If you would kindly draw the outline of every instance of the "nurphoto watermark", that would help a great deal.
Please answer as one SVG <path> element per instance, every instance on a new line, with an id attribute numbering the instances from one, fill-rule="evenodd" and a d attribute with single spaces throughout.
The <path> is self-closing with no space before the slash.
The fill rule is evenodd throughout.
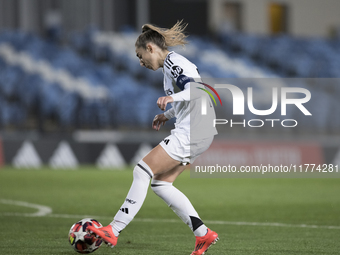
<path id="1" fill-rule="evenodd" d="M 218 133 L 215 137 L 209 149 L 197 158 L 191 167 L 191 176 L 201 178 L 228 178 L 232 177 L 241 178 L 255 177 L 260 178 L 277 177 L 290 178 L 303 177 L 301 178 L 318 177 L 331 178 L 340 176 L 338 168 L 340 164 L 334 157 L 334 152 L 324 151 L 323 147 L 314 138 L 325 133 L 324 131 L 330 129 L 328 124 L 340 122 L 340 116 L 331 115 L 337 109 L 334 105 L 337 101 L 336 92 L 340 84 L 340 78 L 331 81 L 324 79 L 263 78 L 245 79 L 218 79 L 208 78 L 196 83 L 204 86 L 198 86 L 191 92 L 194 99 L 200 92 L 200 116 L 206 120 L 206 124 L 200 127 L 191 125 L 191 141 L 197 141 L 206 136 L 207 130 L 216 129 Z M 191 121 L 195 124 L 195 116 L 191 116 Z M 314 169 L 307 166 L 319 166 Z M 191 151 L 194 155 L 195 146 Z"/>

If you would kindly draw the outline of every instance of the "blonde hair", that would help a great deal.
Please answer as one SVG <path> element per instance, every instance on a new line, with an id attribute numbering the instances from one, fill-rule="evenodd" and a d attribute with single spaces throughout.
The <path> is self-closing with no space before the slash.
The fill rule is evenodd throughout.
<path id="1" fill-rule="evenodd" d="M 137 48 L 141 47 L 146 49 L 146 44 L 150 42 L 154 43 L 158 46 L 163 50 L 167 50 L 169 46 L 170 47 L 179 45 L 183 46 L 188 43 L 186 39 L 188 36 L 184 34 L 184 30 L 185 30 L 188 24 L 183 22 L 182 20 L 176 23 L 172 28 L 168 29 L 157 27 L 150 24 L 146 24 L 142 26 L 142 33 L 137 39 L 135 45 Z"/>

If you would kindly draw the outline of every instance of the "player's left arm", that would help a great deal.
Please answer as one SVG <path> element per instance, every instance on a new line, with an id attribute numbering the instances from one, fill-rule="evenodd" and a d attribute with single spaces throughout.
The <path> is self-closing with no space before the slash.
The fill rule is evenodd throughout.
<path id="1" fill-rule="evenodd" d="M 197 83 L 196 84 L 192 77 L 193 75 L 199 77 L 198 71 L 196 69 L 195 72 L 191 71 L 184 70 L 181 68 L 182 72 L 179 76 L 173 77 L 175 80 L 177 87 L 183 90 L 177 93 L 176 93 L 169 96 L 160 97 L 157 102 L 158 107 L 163 110 L 165 110 L 167 104 L 169 103 L 181 101 L 188 101 L 196 99 L 200 97 L 200 94 L 201 90 L 197 90 L 196 93 L 191 93 L 191 86 L 195 84 L 201 86 L 203 86 Z"/>
<path id="2" fill-rule="evenodd" d="M 185 84 L 184 89 L 183 91 L 173 94 L 169 96 L 166 96 L 158 98 L 157 103 L 158 107 L 162 110 L 164 111 L 165 110 L 168 103 L 176 102 L 181 101 L 188 101 L 196 99 L 200 97 L 201 95 L 201 90 L 198 90 L 198 89 L 192 92 L 190 88 L 192 85 L 196 84 L 193 79 L 189 79 L 192 81 L 189 81 Z M 199 84 L 199 87 L 203 86 Z"/>
<path id="3" fill-rule="evenodd" d="M 200 88 L 202 85 L 194 81 L 198 79 L 200 80 L 200 75 L 196 66 L 192 64 L 182 63 L 184 62 L 180 62 L 178 63 L 174 63 L 178 66 L 177 67 L 176 69 L 177 73 L 171 72 L 176 83 L 176 85 L 181 91 L 177 93 L 171 95 L 171 96 L 174 100 L 174 102 L 183 101 L 187 101 L 194 100 L 200 97 L 201 90 L 197 89 L 196 91 L 195 87 L 199 86 Z"/>

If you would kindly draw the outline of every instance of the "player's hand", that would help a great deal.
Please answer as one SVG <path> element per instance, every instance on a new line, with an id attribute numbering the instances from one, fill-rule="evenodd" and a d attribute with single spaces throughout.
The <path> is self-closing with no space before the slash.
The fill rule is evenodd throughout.
<path id="1" fill-rule="evenodd" d="M 158 98 L 157 103 L 158 107 L 162 110 L 164 111 L 165 110 L 168 103 L 170 103 L 174 102 L 173 98 L 170 96 L 166 96 Z"/>
<path id="2" fill-rule="evenodd" d="M 154 117 L 152 124 L 152 128 L 158 131 L 162 125 L 164 126 L 166 121 L 168 121 L 168 119 L 164 116 L 163 112 L 162 114 L 159 114 Z"/>

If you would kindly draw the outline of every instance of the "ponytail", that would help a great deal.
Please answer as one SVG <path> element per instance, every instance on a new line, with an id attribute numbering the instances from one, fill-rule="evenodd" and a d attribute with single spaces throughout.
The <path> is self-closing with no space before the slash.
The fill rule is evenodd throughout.
<path id="1" fill-rule="evenodd" d="M 172 28 L 168 29 L 160 28 L 150 24 L 146 24 L 142 26 L 142 33 L 137 39 L 135 45 L 137 48 L 141 47 L 146 49 L 146 44 L 150 42 L 154 43 L 158 46 L 163 50 L 167 50 L 169 46 L 170 47 L 179 45 L 183 46 L 189 42 L 186 41 L 187 35 L 184 34 L 184 31 L 188 24 L 183 23 L 183 21 L 178 21 Z"/>

